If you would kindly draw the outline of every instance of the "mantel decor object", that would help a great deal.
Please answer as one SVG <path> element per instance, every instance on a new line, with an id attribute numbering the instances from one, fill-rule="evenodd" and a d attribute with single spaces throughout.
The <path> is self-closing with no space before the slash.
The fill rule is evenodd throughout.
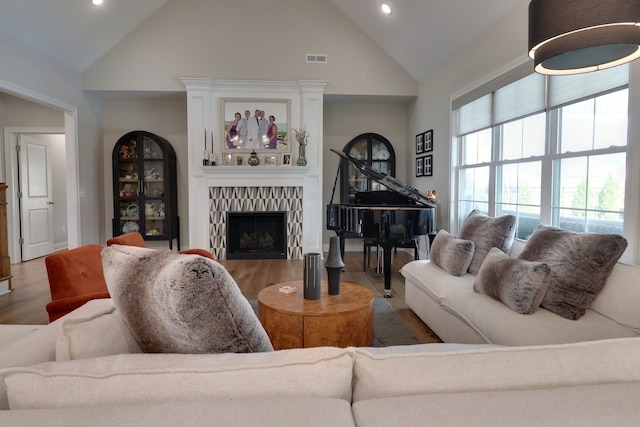
<path id="1" fill-rule="evenodd" d="M 321 285 L 322 281 L 321 272 L 321 261 L 322 255 L 319 253 L 305 253 L 304 258 L 303 285 L 303 292 L 304 299 L 313 300 L 318 300 L 321 296 Z"/>
<path id="2" fill-rule="evenodd" d="M 306 146 L 308 142 L 309 132 L 305 129 L 294 129 L 296 139 L 299 144 L 299 155 L 297 161 L 297 166 L 307 166 L 306 153 Z"/>
<path id="3" fill-rule="evenodd" d="M 250 166 L 256 166 L 260 164 L 260 160 L 255 150 L 253 150 L 247 162 Z"/>
<path id="4" fill-rule="evenodd" d="M 330 239 L 329 249 L 327 258 L 325 262 L 325 267 L 327 271 L 328 287 L 328 293 L 331 295 L 340 295 L 341 273 L 345 265 L 341 256 L 340 243 L 340 236 L 331 236 Z"/>

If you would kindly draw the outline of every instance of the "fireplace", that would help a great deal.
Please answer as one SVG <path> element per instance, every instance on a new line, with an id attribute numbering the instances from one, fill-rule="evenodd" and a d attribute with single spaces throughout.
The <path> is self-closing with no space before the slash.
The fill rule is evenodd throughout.
<path id="1" fill-rule="evenodd" d="M 227 259 L 287 259 L 287 238 L 286 231 L 287 217 L 286 212 L 281 211 L 273 212 L 239 212 L 229 211 L 227 215 Z"/>

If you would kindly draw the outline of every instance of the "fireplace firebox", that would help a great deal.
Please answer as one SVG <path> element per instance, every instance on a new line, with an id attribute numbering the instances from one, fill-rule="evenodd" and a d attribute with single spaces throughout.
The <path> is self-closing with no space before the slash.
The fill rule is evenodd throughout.
<path id="1" fill-rule="evenodd" d="M 286 212 L 276 211 L 278 212 L 227 212 L 227 259 L 287 259 Z"/>

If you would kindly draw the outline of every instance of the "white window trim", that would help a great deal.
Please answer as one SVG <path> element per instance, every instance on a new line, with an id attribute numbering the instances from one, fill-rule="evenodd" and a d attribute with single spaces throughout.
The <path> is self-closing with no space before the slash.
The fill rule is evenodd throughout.
<path id="1" fill-rule="evenodd" d="M 640 61 L 633 61 L 629 66 L 629 104 L 627 138 L 627 167 L 625 187 L 625 218 L 623 226 L 623 234 L 628 242 L 628 247 L 619 260 L 627 263 L 640 264 L 640 199 Z M 450 190 L 449 222 L 451 230 L 454 235 L 458 233 L 458 210 L 459 188 L 458 181 L 460 160 L 456 132 L 457 127 L 455 110 L 450 107 L 450 157 L 451 161 L 449 178 Z M 529 57 L 523 56 L 499 69 L 464 89 L 454 94 L 450 98 L 451 105 L 456 100 L 504 74 L 530 61 Z M 543 179 L 542 186 L 551 186 L 551 171 L 545 168 L 551 168 L 552 162 L 544 161 L 543 166 Z M 550 212 L 541 212 L 541 223 L 551 224 Z M 543 192 L 543 197 L 552 198 L 551 191 Z M 552 200 L 542 200 L 544 205 Z"/>

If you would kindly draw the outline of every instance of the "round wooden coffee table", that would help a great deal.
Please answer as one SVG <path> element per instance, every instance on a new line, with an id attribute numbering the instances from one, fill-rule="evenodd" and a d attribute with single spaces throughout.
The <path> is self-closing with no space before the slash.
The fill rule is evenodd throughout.
<path id="1" fill-rule="evenodd" d="M 350 282 L 341 282 L 341 290 L 339 295 L 328 295 L 327 281 L 322 281 L 322 294 L 320 300 L 306 300 L 303 296 L 303 281 L 296 281 L 271 285 L 258 293 L 258 317 L 270 338 L 275 349 L 281 349 L 326 346 L 346 347 L 351 346 L 370 346 L 373 339 L 373 295 L 368 289 Z M 298 291 L 289 294 L 281 293 L 279 288 L 286 285 L 295 286 Z"/>

